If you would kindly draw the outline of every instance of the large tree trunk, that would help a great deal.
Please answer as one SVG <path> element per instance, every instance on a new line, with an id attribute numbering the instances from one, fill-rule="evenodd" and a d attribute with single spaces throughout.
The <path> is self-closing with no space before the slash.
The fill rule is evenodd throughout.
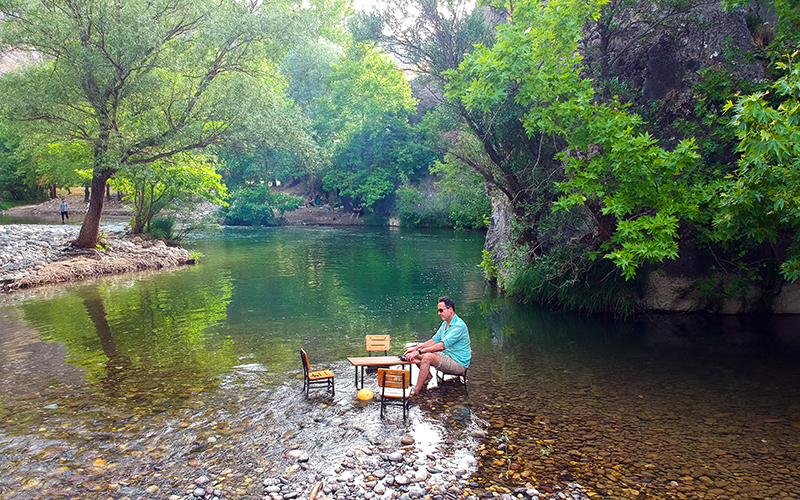
<path id="1" fill-rule="evenodd" d="M 92 179 L 90 204 L 88 212 L 86 214 L 78 237 L 72 245 L 82 248 L 93 248 L 96 246 L 99 234 L 99 226 L 101 218 L 104 201 L 105 188 L 108 180 L 113 173 L 110 169 L 105 169 L 95 172 Z"/>

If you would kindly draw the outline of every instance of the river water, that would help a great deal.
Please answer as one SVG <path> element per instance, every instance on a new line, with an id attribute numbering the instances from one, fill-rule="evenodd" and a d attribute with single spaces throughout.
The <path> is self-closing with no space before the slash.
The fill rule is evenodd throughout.
<path id="1" fill-rule="evenodd" d="M 526 486 L 546 491 L 573 481 L 602 498 L 800 498 L 800 339 L 798 318 L 727 318 L 696 316 L 650 316 L 627 321 L 555 313 L 514 304 L 486 290 L 479 267 L 483 233 L 372 228 L 284 228 L 266 229 L 229 228 L 196 236 L 184 245 L 202 254 L 199 265 L 172 271 L 130 274 L 3 295 L 0 304 L 0 498 L 161 498 L 183 493 L 198 469 L 212 472 L 235 497 L 260 498 L 264 476 L 287 473 L 286 451 L 297 447 L 314 455 L 318 468 L 332 467 L 348 453 L 366 446 L 398 442 L 401 435 L 412 435 L 423 452 L 440 455 L 440 466 L 471 474 L 474 494 Z M 364 355 L 364 334 L 391 334 L 392 353 L 399 354 L 404 343 L 427 340 L 437 327 L 436 298 L 450 294 L 470 330 L 474 355 L 467 388 L 455 385 L 436 388 L 413 406 L 407 423 L 394 408 L 381 420 L 377 402 L 358 403 L 347 356 Z M 315 367 L 332 369 L 336 375 L 336 398 L 302 396 L 301 346 Z M 488 429 L 489 438 L 479 441 L 470 436 L 477 429 Z"/>

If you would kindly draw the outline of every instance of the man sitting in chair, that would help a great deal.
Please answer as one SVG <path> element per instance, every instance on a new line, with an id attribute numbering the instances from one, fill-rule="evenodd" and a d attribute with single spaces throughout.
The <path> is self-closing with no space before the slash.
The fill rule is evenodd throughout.
<path id="1" fill-rule="evenodd" d="M 438 302 L 438 313 L 443 322 L 433 338 L 420 345 L 408 349 L 404 354 L 406 359 L 419 365 L 420 374 L 412 394 L 418 394 L 425 389 L 432 376 L 429 366 L 433 366 L 443 373 L 455 375 L 463 375 L 469 366 L 471 359 L 471 347 L 468 329 L 465 323 L 455 314 L 454 303 L 450 297 L 441 297 Z"/>

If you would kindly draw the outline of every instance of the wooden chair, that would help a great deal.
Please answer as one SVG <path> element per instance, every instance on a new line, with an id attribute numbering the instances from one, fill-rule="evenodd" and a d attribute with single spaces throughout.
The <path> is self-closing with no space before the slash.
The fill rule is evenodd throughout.
<path id="1" fill-rule="evenodd" d="M 448 381 L 456 380 L 462 383 L 466 389 L 468 382 L 468 368 L 462 375 L 458 375 L 446 374 L 434 368 L 437 380 L 437 385 L 441 386 L 445 381 L 444 377 L 448 375 L 452 377 L 447 380 Z"/>
<path id="2" fill-rule="evenodd" d="M 370 358 L 373 352 L 378 352 L 383 351 L 383 355 L 387 356 L 390 349 L 390 335 L 365 335 L 366 345 L 366 349 Z M 367 373 L 374 373 L 379 367 L 367 367 Z M 385 364 L 384 368 L 388 368 L 389 366 Z M 362 369 L 362 380 L 363 378 L 363 367 Z"/>
<path id="3" fill-rule="evenodd" d="M 388 356 L 388 352 L 390 349 L 390 335 L 366 335 L 366 349 L 368 353 L 368 356 L 372 356 L 372 352 L 384 351 L 384 356 Z"/>
<path id="4" fill-rule="evenodd" d="M 400 405 L 403 409 L 403 419 L 406 420 L 410 401 L 410 371 L 402 370 L 396 370 L 380 368 L 378 371 L 378 384 L 381 389 L 381 418 L 383 418 L 385 407 L 389 405 Z"/>
<path id="5" fill-rule="evenodd" d="M 304 371 L 304 384 L 303 389 L 308 398 L 311 386 L 319 386 L 324 384 L 326 389 L 331 393 L 331 396 L 335 396 L 334 375 L 330 370 L 310 371 L 310 368 L 307 354 L 301 347 L 300 353 Z"/>
<path id="6" fill-rule="evenodd" d="M 464 374 L 460 375 L 446 374 L 438 370 L 435 370 L 436 373 L 437 383 L 440 386 L 445 383 L 445 376 L 451 377 L 447 381 L 457 380 L 463 384 L 466 389 L 468 382 L 468 378 L 467 376 L 468 370 L 465 370 Z"/>

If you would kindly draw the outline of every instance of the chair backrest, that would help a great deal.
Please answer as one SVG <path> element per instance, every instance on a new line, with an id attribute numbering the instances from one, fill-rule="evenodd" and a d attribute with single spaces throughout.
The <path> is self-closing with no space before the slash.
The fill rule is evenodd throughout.
<path id="1" fill-rule="evenodd" d="M 301 347 L 300 352 L 300 353 L 304 371 L 304 375 L 307 376 L 310 370 L 310 368 L 307 353 Z"/>
<path id="2" fill-rule="evenodd" d="M 390 335 L 366 335 L 366 350 L 371 357 L 372 352 L 379 351 L 384 351 L 384 355 L 388 355 L 388 351 L 390 350 Z"/>
<path id="3" fill-rule="evenodd" d="M 404 370 L 398 370 L 379 368 L 378 371 L 378 384 L 380 388 L 401 389 L 409 389 L 410 385 L 410 371 Z"/>

